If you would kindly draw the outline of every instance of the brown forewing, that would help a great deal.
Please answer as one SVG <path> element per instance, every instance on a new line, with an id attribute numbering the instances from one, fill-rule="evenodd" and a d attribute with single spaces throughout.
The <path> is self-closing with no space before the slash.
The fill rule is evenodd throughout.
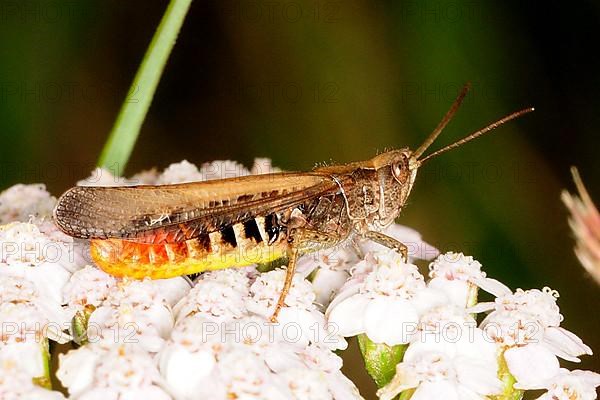
<path id="1" fill-rule="evenodd" d="M 148 243 L 178 242 L 220 229 L 225 226 L 295 206 L 315 197 L 338 192 L 340 187 L 328 174 L 316 173 L 283 173 L 256 175 L 209 181 L 157 186 L 107 187 L 73 187 L 60 197 L 54 212 L 54 218 L 60 229 L 71 236 L 83 238 L 119 238 Z"/>

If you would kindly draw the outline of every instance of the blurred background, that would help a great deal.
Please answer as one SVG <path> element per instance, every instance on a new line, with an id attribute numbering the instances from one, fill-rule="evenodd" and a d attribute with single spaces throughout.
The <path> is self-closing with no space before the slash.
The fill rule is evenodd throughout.
<path id="1" fill-rule="evenodd" d="M 499 131 L 432 161 L 421 170 L 412 195 L 399 221 L 420 231 L 426 240 L 443 250 L 461 250 L 481 261 L 488 273 L 513 287 L 540 288 L 546 285 L 558 290 L 565 325 L 598 352 L 600 347 L 599 289 L 574 257 L 566 210 L 558 197 L 564 188 L 573 189 L 568 167 L 577 165 L 593 198 L 600 204 L 600 170 L 598 156 L 600 113 L 600 66 L 595 39 L 600 21 L 600 4 L 594 1 L 544 2 L 466 0 L 354 1 L 317 0 L 195 1 L 169 63 L 125 175 L 155 166 L 161 169 L 184 158 L 197 164 L 216 159 L 234 159 L 251 166 L 254 156 L 268 157 L 285 170 L 308 170 L 318 162 L 342 163 L 369 158 L 383 149 L 409 146 L 415 149 L 439 121 L 465 82 L 472 81 L 472 92 L 437 144 L 437 148 L 522 107 L 536 106 L 536 112 L 503 127 Z M 0 0 L 0 186 L 4 188 L 19 182 L 43 182 L 55 196 L 90 174 L 124 97 L 136 99 L 127 89 L 168 2 L 97 0 L 80 1 Z M 346 362 L 347 373 L 361 383 L 363 394 L 374 393 L 357 357 Z M 580 367 L 600 370 L 598 356 L 586 357 Z"/>

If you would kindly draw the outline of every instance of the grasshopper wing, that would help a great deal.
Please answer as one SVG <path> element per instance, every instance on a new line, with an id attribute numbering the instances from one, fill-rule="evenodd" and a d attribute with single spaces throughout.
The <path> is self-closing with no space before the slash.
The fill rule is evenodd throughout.
<path id="1" fill-rule="evenodd" d="M 73 187 L 61 196 L 54 211 L 54 219 L 59 228 L 68 235 L 80 238 L 117 238 L 146 243 L 179 242 L 221 229 L 226 226 L 270 213 L 284 210 L 303 203 L 315 197 L 339 192 L 339 186 L 331 176 L 321 173 L 300 173 L 288 172 L 188 183 L 156 186 L 152 185 L 121 187 Z"/>

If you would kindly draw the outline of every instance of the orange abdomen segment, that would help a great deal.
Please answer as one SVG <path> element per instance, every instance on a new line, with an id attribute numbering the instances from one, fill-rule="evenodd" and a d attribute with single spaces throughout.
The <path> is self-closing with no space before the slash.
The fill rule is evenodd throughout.
<path id="1" fill-rule="evenodd" d="M 101 269 L 110 274 L 119 277 L 129 277 L 139 279 L 147 277 L 154 279 L 161 279 L 207 271 L 232 267 L 241 267 L 257 263 L 263 263 L 273 261 L 286 255 L 287 245 L 283 235 L 275 240 L 269 241 L 267 234 L 263 239 L 262 234 L 244 235 L 243 224 L 239 224 L 241 228 L 237 226 L 230 227 L 220 232 L 215 232 L 182 242 L 177 243 L 155 244 L 133 242 L 121 239 L 91 239 L 91 255 L 93 260 Z"/>

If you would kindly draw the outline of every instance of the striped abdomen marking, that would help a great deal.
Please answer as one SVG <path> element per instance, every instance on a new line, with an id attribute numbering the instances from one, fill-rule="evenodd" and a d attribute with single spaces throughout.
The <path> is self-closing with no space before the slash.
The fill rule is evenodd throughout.
<path id="1" fill-rule="evenodd" d="M 199 237 L 178 243 L 156 244 L 141 243 L 117 239 L 95 239 L 91 241 L 91 255 L 96 264 L 110 275 L 138 278 L 149 277 L 155 279 L 160 279 L 237 266 L 242 266 L 273 261 L 286 255 L 287 245 L 284 234 L 279 235 L 282 229 L 277 223 L 278 217 L 274 215 L 267 220 L 260 217 L 227 227 L 215 232 L 200 235 Z"/>

